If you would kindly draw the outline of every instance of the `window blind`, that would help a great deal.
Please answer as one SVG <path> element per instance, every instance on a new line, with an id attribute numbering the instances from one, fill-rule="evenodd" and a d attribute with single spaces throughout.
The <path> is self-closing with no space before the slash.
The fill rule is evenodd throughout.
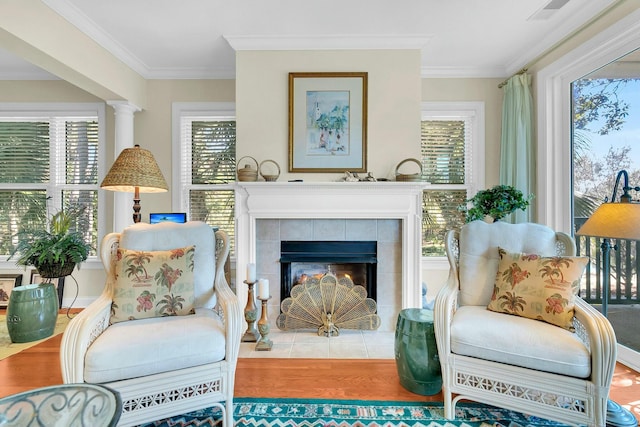
<path id="1" fill-rule="evenodd" d="M 47 183 L 50 177 L 49 121 L 0 121 L 0 183 Z"/>
<path id="2" fill-rule="evenodd" d="M 181 165 L 180 172 L 182 192 L 182 205 L 191 220 L 203 221 L 210 225 L 224 230 L 229 236 L 233 250 L 235 239 L 235 194 L 230 185 L 235 181 L 236 171 L 235 149 L 236 145 L 236 121 L 227 116 L 221 117 L 206 114 L 192 115 L 185 113 L 180 119 L 180 141 Z"/>
<path id="3" fill-rule="evenodd" d="M 196 184 L 214 184 L 229 183 L 235 181 L 236 168 L 235 161 L 235 150 L 236 132 L 235 121 L 191 121 L 191 183 Z"/>
<path id="4" fill-rule="evenodd" d="M 466 142 L 470 137 L 470 126 L 466 126 L 465 120 L 427 120 L 422 122 L 421 133 L 421 148 L 423 171 L 426 181 L 432 184 L 464 184 L 466 180 Z"/>
<path id="5" fill-rule="evenodd" d="M 450 112 L 445 115 L 439 112 L 432 115 L 426 114 L 421 123 L 421 149 L 423 172 L 426 181 L 437 187 L 423 191 L 422 256 L 445 256 L 444 244 L 446 232 L 451 229 L 458 229 L 464 222 L 464 216 L 459 210 L 459 206 L 465 203 L 471 186 L 472 142 L 474 136 L 472 132 L 474 115 L 467 112 Z"/>
<path id="6" fill-rule="evenodd" d="M 5 110 L 0 120 L 0 255 L 8 255 L 12 250 L 18 231 L 25 228 L 44 227 L 48 217 L 60 208 L 83 207 L 84 216 L 74 225 L 95 248 L 89 253 L 95 256 L 98 243 L 98 193 L 99 123 L 95 114 L 84 115 L 55 108 L 50 111 L 27 108 L 27 115 L 13 115 Z"/>

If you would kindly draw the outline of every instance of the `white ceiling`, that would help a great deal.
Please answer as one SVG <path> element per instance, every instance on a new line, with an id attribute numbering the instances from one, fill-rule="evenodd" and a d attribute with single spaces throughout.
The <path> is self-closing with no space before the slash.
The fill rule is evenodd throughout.
<path id="1" fill-rule="evenodd" d="M 609 0 L 294 0 L 42 0 L 50 7 L 95 40 L 145 78 L 233 78 L 235 74 L 235 53 L 230 43 L 245 49 L 376 48 L 412 46 L 422 48 L 422 74 L 426 77 L 503 77 L 513 74 L 615 2 Z M 52 76 L 0 48 L 0 79 L 38 79 Z M 567 2 L 563 7 L 556 9 L 557 5 Z"/>

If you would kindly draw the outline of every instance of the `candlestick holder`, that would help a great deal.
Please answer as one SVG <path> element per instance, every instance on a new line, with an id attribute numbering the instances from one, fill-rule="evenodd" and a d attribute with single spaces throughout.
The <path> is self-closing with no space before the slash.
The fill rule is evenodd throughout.
<path id="1" fill-rule="evenodd" d="M 270 327 L 268 322 L 267 313 L 267 302 L 271 297 L 270 295 L 267 299 L 259 298 L 262 304 L 262 311 L 260 320 L 258 322 L 258 329 L 261 336 L 257 342 L 255 350 L 258 351 L 269 351 L 272 349 L 273 343 L 268 337 L 270 331 Z"/>
<path id="2" fill-rule="evenodd" d="M 253 289 L 255 282 L 246 280 L 244 281 L 248 286 L 247 303 L 244 312 L 245 319 L 247 323 L 248 327 L 241 340 L 241 342 L 258 342 L 259 334 L 256 328 L 255 324 L 257 317 L 257 309 L 254 298 L 254 293 Z"/>

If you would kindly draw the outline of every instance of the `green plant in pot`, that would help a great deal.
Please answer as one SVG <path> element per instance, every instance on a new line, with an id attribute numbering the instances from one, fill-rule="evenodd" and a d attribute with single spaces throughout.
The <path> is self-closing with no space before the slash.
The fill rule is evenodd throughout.
<path id="1" fill-rule="evenodd" d="M 34 266 L 46 282 L 15 287 L 12 292 L 7 309 L 7 328 L 12 342 L 20 343 L 43 339 L 53 334 L 58 314 L 59 306 L 57 291 L 51 279 L 70 275 L 76 265 L 87 259 L 91 246 L 85 242 L 82 234 L 74 228 L 82 221 L 84 209 L 71 207 L 64 211 L 59 211 L 49 218 L 45 227 L 25 229 L 18 232 L 17 237 L 18 242 L 9 258 L 18 255 L 16 264 L 22 266 Z"/>
<path id="2" fill-rule="evenodd" d="M 465 213 L 465 219 L 467 223 L 476 220 L 484 220 L 489 217 L 496 221 L 518 210 L 525 210 L 529 205 L 530 200 L 534 197 L 532 193 L 526 198 L 521 191 L 512 186 L 506 185 L 497 185 L 492 188 L 478 191 L 473 197 L 467 200 L 467 204 L 459 206 L 459 209 Z"/>
<path id="3" fill-rule="evenodd" d="M 38 270 L 38 274 L 44 278 L 54 278 L 67 276 L 71 273 L 76 265 L 86 260 L 91 249 L 91 245 L 86 242 L 82 234 L 74 228 L 82 218 L 83 208 L 71 207 L 66 210 L 61 210 L 50 217 L 45 228 L 38 228 L 21 230 L 17 235 L 18 242 L 10 256 L 18 255 L 16 264 L 22 266 L 33 266 Z"/>

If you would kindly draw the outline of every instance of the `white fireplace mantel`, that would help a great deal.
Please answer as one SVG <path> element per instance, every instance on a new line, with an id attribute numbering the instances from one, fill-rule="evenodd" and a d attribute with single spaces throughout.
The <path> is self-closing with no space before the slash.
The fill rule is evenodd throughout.
<path id="1" fill-rule="evenodd" d="M 236 213 L 236 285 L 238 297 L 242 304 L 247 300 L 247 286 L 239 286 L 246 278 L 246 264 L 256 262 L 256 219 L 400 219 L 402 223 L 402 308 L 421 307 L 421 241 L 422 195 L 425 184 L 417 182 L 244 182 L 237 182 L 235 191 Z"/>

